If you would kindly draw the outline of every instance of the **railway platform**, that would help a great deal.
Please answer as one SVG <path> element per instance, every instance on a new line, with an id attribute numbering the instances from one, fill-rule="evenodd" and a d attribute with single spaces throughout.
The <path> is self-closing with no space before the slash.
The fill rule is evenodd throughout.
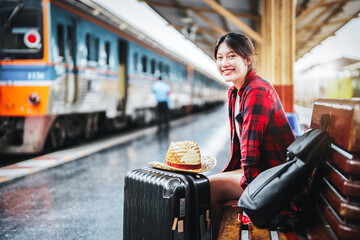
<path id="1" fill-rule="evenodd" d="M 155 126 L 116 136 L 106 139 L 96 140 L 86 144 L 52 153 L 7 166 L 0 169 L 0 239 L 111 239 L 122 239 L 123 217 L 124 178 L 128 170 L 148 166 L 148 162 L 165 158 L 166 152 L 171 141 L 192 140 L 198 143 L 202 153 L 215 155 L 218 165 L 205 175 L 220 172 L 229 158 L 229 147 L 230 141 L 226 106 L 219 107 L 172 121 L 170 130 L 165 133 L 157 134 Z M 299 121 L 306 121 L 303 116 L 312 109 L 301 109 Z"/>

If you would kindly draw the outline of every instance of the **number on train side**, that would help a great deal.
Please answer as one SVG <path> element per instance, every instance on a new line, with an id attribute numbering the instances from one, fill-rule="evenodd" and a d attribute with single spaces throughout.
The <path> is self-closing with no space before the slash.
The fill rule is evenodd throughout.
<path id="1" fill-rule="evenodd" d="M 28 80 L 42 80 L 46 77 L 45 76 L 44 72 L 39 71 L 35 71 L 33 72 L 29 72 L 28 75 Z"/>

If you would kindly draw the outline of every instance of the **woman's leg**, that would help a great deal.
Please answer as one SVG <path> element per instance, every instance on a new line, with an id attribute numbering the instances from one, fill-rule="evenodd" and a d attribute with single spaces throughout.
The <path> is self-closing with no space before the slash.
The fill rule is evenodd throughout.
<path id="1" fill-rule="evenodd" d="M 240 180 L 243 175 L 243 169 L 239 169 L 237 170 L 216 174 L 209 176 L 210 183 L 211 199 L 212 224 L 213 230 L 213 239 L 217 239 L 217 237 L 220 225 L 222 212 L 222 204 L 230 200 L 235 200 L 239 199 L 243 191 L 242 187 L 240 185 Z"/>

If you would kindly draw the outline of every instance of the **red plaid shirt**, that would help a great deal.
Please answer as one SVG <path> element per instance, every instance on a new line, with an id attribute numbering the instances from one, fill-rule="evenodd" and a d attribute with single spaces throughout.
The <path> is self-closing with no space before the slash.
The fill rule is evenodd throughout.
<path id="1" fill-rule="evenodd" d="M 241 168 L 244 168 L 244 175 L 241 180 L 240 185 L 245 189 L 248 184 L 262 171 L 280 164 L 286 161 L 286 148 L 296 139 L 289 124 L 278 95 L 270 83 L 258 76 L 253 69 L 247 76 L 245 82 L 239 91 L 234 86 L 229 89 L 228 94 L 228 105 L 231 134 L 231 151 L 230 160 L 223 171 L 229 171 Z M 236 94 L 240 95 L 239 96 L 240 113 L 234 113 L 235 109 Z M 239 138 L 237 135 L 235 127 L 237 127 L 235 120 L 239 122 Z"/>

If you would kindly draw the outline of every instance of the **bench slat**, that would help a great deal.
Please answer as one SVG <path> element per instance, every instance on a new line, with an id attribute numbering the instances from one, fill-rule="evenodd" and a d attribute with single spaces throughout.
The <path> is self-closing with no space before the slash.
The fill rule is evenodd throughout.
<path id="1" fill-rule="evenodd" d="M 300 239 L 295 232 L 284 233 L 277 231 L 273 231 L 271 232 L 267 229 L 262 229 L 258 228 L 251 223 L 247 226 L 243 226 L 241 222 L 237 220 L 240 212 L 241 214 L 241 209 L 237 205 L 237 201 L 231 201 L 223 205 L 223 212 L 221 224 L 218 236 L 218 240 L 234 240 L 238 239 L 247 240 L 247 239 L 252 240 L 262 239 L 264 240 L 268 239 L 269 240 L 275 240 L 279 239 L 284 240 L 300 240 Z"/>
<path id="2" fill-rule="evenodd" d="M 252 240 L 262 239 L 266 240 L 266 239 L 270 240 L 271 239 L 270 235 L 270 231 L 267 229 L 260 229 L 253 225 L 254 224 L 249 224 L 249 238 Z"/>
<path id="3" fill-rule="evenodd" d="M 359 228 L 354 225 L 345 225 L 337 214 L 336 212 L 323 196 L 324 195 L 320 194 L 320 199 L 319 206 L 322 213 L 323 213 L 325 218 L 328 222 L 332 229 L 340 239 L 359 239 L 360 233 L 360 228 Z"/>
<path id="4" fill-rule="evenodd" d="M 332 148 L 330 156 L 328 160 L 337 168 L 341 170 L 343 172 L 351 176 L 359 176 L 360 174 L 360 159 L 355 155 L 351 154 L 348 152 L 332 144 L 331 147 Z"/>
<path id="5" fill-rule="evenodd" d="M 349 218 L 356 219 L 360 219 L 360 205 L 347 202 L 331 185 L 326 179 L 324 179 L 322 191 L 321 191 L 323 195 L 331 205 L 338 215 Z"/>
<path id="6" fill-rule="evenodd" d="M 344 195 L 348 197 L 360 197 L 360 182 L 356 181 L 352 181 L 348 179 L 340 172 L 330 163 L 326 162 L 324 177 L 333 185 Z"/>
<path id="7" fill-rule="evenodd" d="M 278 232 L 279 238 L 279 240 L 296 240 L 300 239 L 295 232 L 284 233 L 282 232 Z"/>
<path id="8" fill-rule="evenodd" d="M 241 222 L 238 221 L 238 215 L 240 212 L 240 208 L 229 205 L 230 206 L 224 206 L 223 208 L 223 212 L 221 225 L 219 231 L 218 239 L 225 240 L 227 240 L 240 239 L 241 227 Z"/>
<path id="9" fill-rule="evenodd" d="M 324 114 L 329 114 L 330 118 L 329 133 L 331 137 L 333 137 L 336 144 L 344 149 L 349 152 L 360 153 L 360 131 L 357 130 L 360 123 L 360 119 L 358 119 L 360 107 L 360 99 L 357 99 L 319 99 L 314 103 L 311 123 L 311 127 L 321 129 L 321 116 Z"/>

